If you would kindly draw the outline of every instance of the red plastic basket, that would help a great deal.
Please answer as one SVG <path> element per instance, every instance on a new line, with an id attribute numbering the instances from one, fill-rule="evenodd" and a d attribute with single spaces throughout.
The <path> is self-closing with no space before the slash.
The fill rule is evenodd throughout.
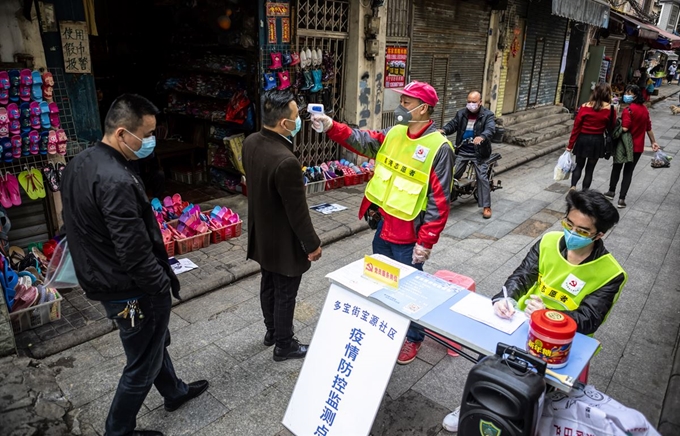
<path id="1" fill-rule="evenodd" d="M 184 254 L 210 246 L 211 232 L 207 232 L 183 239 L 175 239 L 174 254 Z M 177 219 L 167 223 L 176 229 L 179 222 Z M 167 243 L 166 245 L 166 250 L 168 250 Z"/>
<path id="2" fill-rule="evenodd" d="M 325 190 L 327 190 L 336 189 L 344 186 L 345 185 L 344 180 L 344 176 L 343 176 L 332 179 L 326 180 L 325 185 Z"/>
<path id="3" fill-rule="evenodd" d="M 199 234 L 195 236 L 184 239 L 180 239 L 176 240 L 176 248 L 177 254 L 184 254 L 204 248 L 208 247 L 210 244 L 211 233 L 210 231 L 206 233 Z"/>
<path id="4" fill-rule="evenodd" d="M 166 251 L 168 255 L 168 257 L 173 257 L 175 254 L 175 242 L 177 241 L 172 241 L 164 243 Z"/>
<path id="5" fill-rule="evenodd" d="M 242 221 L 237 222 L 237 223 L 226 226 L 219 228 L 213 230 L 211 234 L 211 243 L 214 244 L 222 242 L 227 240 L 233 238 L 241 236 L 242 232 Z"/>

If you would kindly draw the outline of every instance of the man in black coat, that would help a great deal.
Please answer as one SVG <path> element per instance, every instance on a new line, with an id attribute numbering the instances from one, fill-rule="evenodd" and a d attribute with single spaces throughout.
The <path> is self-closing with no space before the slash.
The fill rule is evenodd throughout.
<path id="1" fill-rule="evenodd" d="M 300 132 L 301 122 L 293 94 L 289 91 L 272 90 L 265 93 L 262 99 L 262 130 L 249 136 L 243 143 L 243 163 L 247 178 L 248 194 L 248 258 L 257 261 L 261 267 L 261 303 L 266 331 L 263 343 L 267 346 L 276 345 L 272 354 L 275 361 L 305 357 L 308 346 L 302 344 L 294 337 L 293 324 L 295 301 L 302 276 L 321 255 L 321 244 L 311 222 L 300 163 L 293 153 L 293 145 L 289 138 Z"/>
<path id="2" fill-rule="evenodd" d="M 492 216 L 491 208 L 490 185 L 487 175 L 488 165 L 485 158 L 480 158 L 474 149 L 483 142 L 490 142 L 496 130 L 495 117 L 494 113 L 481 105 L 481 94 L 477 91 L 471 91 L 467 98 L 466 108 L 459 110 L 454 118 L 439 131 L 447 136 L 457 133 L 455 144 L 457 159 L 454 176 L 457 181 L 463 176 L 469 163 L 473 164 L 476 173 L 479 207 L 483 207 L 483 216 L 486 220 Z M 473 144 L 460 144 L 467 139 L 472 139 Z"/>
<path id="3" fill-rule="evenodd" d="M 165 410 L 170 412 L 207 390 L 208 382 L 203 380 L 188 385 L 177 377 L 167 350 L 171 340 L 168 326 L 171 309 L 171 294 L 179 298 L 180 284 L 169 264 L 162 237 L 143 185 L 130 164 L 151 154 L 155 146 L 154 133 L 158 109 L 142 96 L 126 94 L 115 100 L 106 116 L 104 139 L 72 159 L 64 172 L 61 185 L 65 228 L 77 278 L 87 297 L 101 302 L 108 317 L 116 322 L 127 360 L 106 420 L 105 431 L 108 436 L 136 435 L 163 436 L 161 432 L 136 430 L 136 416 L 153 384 L 164 398 Z"/>

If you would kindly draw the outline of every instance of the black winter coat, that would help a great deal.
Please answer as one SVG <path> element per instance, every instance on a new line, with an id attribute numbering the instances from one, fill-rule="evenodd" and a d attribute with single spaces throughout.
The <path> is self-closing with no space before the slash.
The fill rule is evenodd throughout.
<path id="1" fill-rule="evenodd" d="M 78 154 L 65 169 L 61 184 L 65 229 L 79 284 L 90 299 L 104 301 L 118 301 L 170 291 L 178 298 L 179 283 L 169 264 L 161 233 L 141 181 L 121 153 L 100 141 L 94 146 Z"/>
<path id="2" fill-rule="evenodd" d="M 596 291 L 584 297 L 577 309 L 573 311 L 561 311 L 575 320 L 578 332 L 586 335 L 594 333 L 600 326 L 613 305 L 616 296 L 624 280 L 624 275 L 620 274 Z M 509 297 L 517 301 L 528 292 L 538 279 L 539 265 L 540 240 L 530 250 L 520 265 L 504 283 Z M 601 240 L 597 240 L 590 256 L 584 260 L 581 264 L 591 262 L 609 253 Z M 560 241 L 560 252 L 565 259 L 567 254 L 566 244 L 563 236 Z M 503 293 L 501 292 L 492 298 L 493 302 L 503 298 Z"/>
<path id="3" fill-rule="evenodd" d="M 248 193 L 248 258 L 257 261 L 263 269 L 289 277 L 299 277 L 311 267 L 308 254 L 314 252 L 320 245 L 320 240 L 313 227 L 308 206 L 300 163 L 292 151 L 292 143 L 276 132 L 264 128 L 259 132 L 252 134 L 244 141 L 242 162 L 246 173 Z"/>
<path id="4" fill-rule="evenodd" d="M 490 110 L 482 106 L 478 112 L 478 116 L 473 128 L 474 137 L 481 136 L 490 142 L 496 130 L 495 113 Z M 455 146 L 457 147 L 462 143 L 464 134 L 468 123 L 469 111 L 465 108 L 458 111 L 453 119 L 444 125 L 443 129 L 446 136 L 452 135 L 455 131 L 457 133 L 456 137 Z"/>

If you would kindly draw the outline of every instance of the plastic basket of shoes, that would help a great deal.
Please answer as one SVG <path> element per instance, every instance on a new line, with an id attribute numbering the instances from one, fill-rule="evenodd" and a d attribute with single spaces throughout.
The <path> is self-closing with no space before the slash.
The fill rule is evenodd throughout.
<path id="1" fill-rule="evenodd" d="M 184 254 L 210 246 L 210 238 L 211 232 L 207 224 L 200 219 L 200 209 L 196 206 L 189 206 L 183 213 L 178 221 L 168 223 L 170 230 L 173 234 L 176 241 L 175 249 L 177 254 Z"/>
<path id="2" fill-rule="evenodd" d="M 215 206 L 215 207 L 212 211 L 204 212 L 202 214 L 209 218 L 208 220 L 211 231 L 211 243 L 214 244 L 225 241 L 229 239 L 241 236 L 242 232 L 242 221 L 237 213 L 226 207 Z"/>
<path id="3" fill-rule="evenodd" d="M 23 276 L 16 288 L 16 293 L 10 314 L 10 318 L 13 330 L 15 334 L 38 327 L 61 318 L 61 304 L 62 298 L 56 289 L 46 287 L 37 283 L 31 284 L 30 278 Z"/>

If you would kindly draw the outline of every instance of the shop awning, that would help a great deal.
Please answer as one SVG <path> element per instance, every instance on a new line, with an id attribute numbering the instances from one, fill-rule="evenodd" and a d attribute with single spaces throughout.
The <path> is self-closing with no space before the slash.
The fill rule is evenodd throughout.
<path id="1" fill-rule="evenodd" d="M 657 47 L 655 48 L 669 49 L 673 49 L 680 48 L 680 37 L 657 27 L 652 26 L 657 30 L 659 34 L 656 41 L 662 47 Z"/>
<path id="2" fill-rule="evenodd" d="M 607 23 L 609 18 L 610 8 L 609 4 L 603 0 L 552 0 L 552 14 L 558 16 L 574 20 L 575 21 L 599 27 L 607 27 Z"/>
<path id="3" fill-rule="evenodd" d="M 627 15 L 613 11 L 611 11 L 612 16 L 617 17 L 624 21 L 624 26 L 628 35 L 634 35 L 644 39 L 655 41 L 659 36 L 659 29 L 649 24 L 647 24 L 637 19 Z"/>

